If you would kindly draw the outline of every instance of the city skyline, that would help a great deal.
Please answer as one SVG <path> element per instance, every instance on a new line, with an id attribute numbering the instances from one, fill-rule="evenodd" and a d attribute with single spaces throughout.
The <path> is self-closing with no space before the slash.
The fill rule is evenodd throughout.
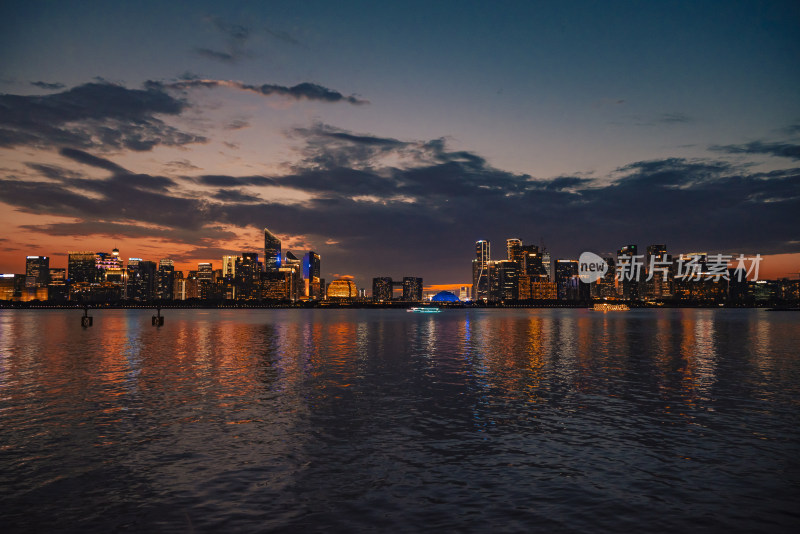
<path id="1" fill-rule="evenodd" d="M 0 272 L 17 272 L 23 255 L 47 255 L 55 267 L 66 267 L 66 249 L 103 251 L 118 246 L 125 257 L 171 258 L 179 270 L 241 252 L 260 252 L 265 226 L 291 250 L 315 251 L 324 258 L 322 278 L 351 277 L 368 289 L 372 276 L 420 274 L 431 287 L 453 288 L 470 283 L 470 243 L 518 238 L 527 244 L 545 244 L 555 258 L 576 258 L 581 252 L 612 253 L 627 244 L 665 243 L 670 250 L 761 254 L 763 278 L 795 277 L 800 268 L 800 243 L 796 232 L 800 207 L 800 101 L 795 97 L 800 78 L 800 8 L 793 2 L 731 2 L 723 6 L 678 2 L 655 6 L 632 3 L 550 5 L 514 2 L 503 6 L 411 3 L 402 8 L 359 3 L 294 5 L 230 3 L 48 5 L 11 2 L 0 25 L 0 45 L 5 50 L 0 81 Z"/>
<path id="2" fill-rule="evenodd" d="M 196 269 L 180 270 L 172 259 L 162 258 L 157 262 L 147 259 L 129 257 L 127 263 L 116 247 L 110 252 L 68 251 L 68 268 L 51 267 L 49 256 L 26 255 L 25 273 L 0 273 L 2 300 L 21 302 L 47 301 L 53 304 L 84 302 L 100 303 L 193 301 L 198 302 L 246 301 L 252 304 L 281 301 L 294 303 L 346 298 L 361 301 L 366 298 L 377 303 L 393 301 L 418 302 L 431 297 L 489 303 L 512 303 L 583 302 L 621 300 L 629 302 L 683 304 L 755 305 L 759 303 L 797 301 L 799 279 L 783 278 L 769 280 L 761 275 L 762 255 L 711 254 L 701 251 L 671 251 L 663 244 L 651 244 L 641 249 L 635 244 L 622 245 L 616 252 L 599 255 L 586 250 L 577 258 L 556 258 L 545 248 L 514 238 L 506 238 L 504 254 L 492 257 L 490 240 L 475 241 L 471 285 L 444 286 L 433 284 L 425 285 L 422 277 L 404 275 L 400 282 L 385 273 L 372 277 L 372 292 L 347 275 L 327 281 L 322 275 L 322 258 L 317 252 L 283 249 L 281 241 L 267 228 L 263 228 L 264 253 L 252 252 L 222 256 L 218 268 L 211 262 L 199 262 Z"/>

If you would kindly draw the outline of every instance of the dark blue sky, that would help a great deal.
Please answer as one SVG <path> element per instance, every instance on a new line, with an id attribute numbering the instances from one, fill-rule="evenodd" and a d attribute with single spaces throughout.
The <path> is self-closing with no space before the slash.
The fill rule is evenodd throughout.
<path id="1" fill-rule="evenodd" d="M 124 256 L 173 257 L 184 266 L 255 248 L 260 227 L 268 226 L 294 247 L 320 250 L 326 277 L 350 273 L 363 285 L 374 275 L 415 275 L 438 284 L 466 282 L 472 242 L 483 237 L 500 244 L 507 237 L 546 243 L 557 256 L 575 256 L 588 247 L 602 253 L 629 242 L 664 242 L 672 250 L 744 251 L 776 254 L 798 252 L 798 144 L 800 128 L 800 5 L 795 2 L 584 2 L 227 3 L 6 2 L 0 22 L 0 180 L 0 222 L 12 230 L 0 242 L 0 270 L 14 271 L 25 252 L 52 254 L 75 248 L 109 249 L 118 242 Z"/>

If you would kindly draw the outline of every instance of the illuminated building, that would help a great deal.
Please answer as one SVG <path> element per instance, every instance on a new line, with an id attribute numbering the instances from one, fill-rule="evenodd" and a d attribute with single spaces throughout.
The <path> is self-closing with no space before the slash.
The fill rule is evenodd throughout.
<path id="1" fill-rule="evenodd" d="M 471 299 L 470 291 L 470 287 L 468 286 L 461 286 L 460 288 L 459 295 L 459 299 L 462 301 L 467 301 Z"/>
<path id="2" fill-rule="evenodd" d="M 285 301 L 290 299 L 291 289 L 293 282 L 293 272 L 280 272 L 266 271 L 261 273 L 261 281 L 260 285 L 261 291 L 261 297 L 263 300 L 276 301 Z"/>
<path id="3" fill-rule="evenodd" d="M 68 252 L 68 275 L 70 284 L 85 283 L 91 284 L 99 282 L 99 274 L 96 265 L 96 256 L 94 252 Z"/>
<path id="4" fill-rule="evenodd" d="M 174 262 L 170 259 L 160 259 L 157 276 L 156 298 L 160 300 L 173 300 L 174 276 Z"/>
<path id="5" fill-rule="evenodd" d="M 616 286 L 616 272 L 615 259 L 611 256 L 601 258 L 605 261 L 607 268 L 606 273 L 598 280 L 590 284 L 590 297 L 597 299 L 616 299 L 619 297 Z"/>
<path id="6" fill-rule="evenodd" d="M 423 279 L 418 277 L 404 277 L 402 282 L 403 292 L 403 301 L 422 301 L 423 285 Z"/>
<path id="7" fill-rule="evenodd" d="M 372 295 L 373 300 L 377 302 L 387 302 L 392 300 L 393 294 L 393 281 L 391 277 L 377 277 L 373 278 Z"/>
<path id="8" fill-rule="evenodd" d="M 238 256 L 226 255 L 222 257 L 222 269 L 223 277 L 236 277 L 236 264 L 240 259 Z"/>
<path id="9" fill-rule="evenodd" d="M 156 264 L 150 261 L 146 261 L 139 258 L 129 258 L 127 266 L 126 299 L 144 302 L 152 300 L 156 293 L 157 273 Z"/>
<path id="10" fill-rule="evenodd" d="M 49 280 L 49 257 L 43 256 L 26 256 L 26 288 L 38 288 L 47 287 Z"/>
<path id="11" fill-rule="evenodd" d="M 49 301 L 60 302 L 66 301 L 68 297 L 66 269 L 64 268 L 49 268 L 48 299 Z"/>
<path id="12" fill-rule="evenodd" d="M 519 264 L 517 261 L 503 260 L 492 262 L 494 265 L 494 275 L 492 278 L 492 290 L 491 300 L 498 300 L 502 301 L 509 300 L 517 300 L 519 293 L 518 279 L 519 273 Z"/>
<path id="13" fill-rule="evenodd" d="M 277 272 L 281 267 L 281 240 L 279 239 L 266 228 L 264 228 L 265 245 L 264 246 L 264 270 L 268 272 Z"/>
<path id="14" fill-rule="evenodd" d="M 554 282 L 554 276 L 552 262 L 550 253 L 543 249 L 542 253 L 542 266 L 544 273 L 547 277 L 548 281 Z"/>
<path id="15" fill-rule="evenodd" d="M 331 282 L 327 287 L 327 297 L 329 300 L 344 299 L 352 299 L 357 298 L 358 291 L 355 283 L 351 280 L 339 279 Z"/>
<path id="16" fill-rule="evenodd" d="M 282 265 L 279 269 L 280 272 L 289 273 L 290 281 L 288 299 L 294 302 L 305 296 L 305 285 L 303 277 L 303 270 L 302 261 L 295 256 L 291 251 L 286 251 L 284 257 Z"/>
<path id="17" fill-rule="evenodd" d="M 451 292 L 447 291 L 440 291 L 440 292 L 432 296 L 430 300 L 433 302 L 442 303 L 453 303 L 460 302 L 459 298 Z"/>
<path id="18" fill-rule="evenodd" d="M 579 289 L 578 264 L 578 260 L 558 259 L 555 264 L 555 280 L 557 291 L 557 296 L 558 300 L 576 301 L 580 299 Z"/>
<path id="19" fill-rule="evenodd" d="M 557 287 L 555 282 L 551 282 L 544 278 L 534 278 L 530 286 L 530 298 L 534 300 L 557 300 Z"/>
<path id="20" fill-rule="evenodd" d="M 21 274 L 0 274 L 0 300 L 13 301 L 21 301 L 23 292 L 25 290 L 26 276 Z"/>
<path id="21" fill-rule="evenodd" d="M 523 257 L 523 250 L 522 241 L 516 238 L 506 239 L 507 255 L 507 260 L 511 261 L 515 261 L 522 265 Z"/>
<path id="22" fill-rule="evenodd" d="M 320 275 L 321 273 L 321 256 L 313 251 L 309 251 L 304 256 L 302 261 L 305 296 L 311 299 L 319 299 L 321 291 Z"/>
<path id="23" fill-rule="evenodd" d="M 474 299 L 486 301 L 490 298 L 490 292 L 491 288 L 490 279 L 490 242 L 486 240 L 480 240 L 476 242 L 475 249 L 476 257 L 472 263 L 473 284 L 472 293 Z"/>
<path id="24" fill-rule="evenodd" d="M 638 300 L 640 295 L 639 287 L 641 282 L 644 278 L 643 274 L 645 269 L 643 267 L 640 272 L 640 277 L 637 281 L 634 273 L 633 279 L 618 280 L 617 289 L 622 298 L 628 300 Z M 617 266 L 619 266 L 621 261 L 629 263 L 640 260 L 633 257 L 637 255 L 637 245 L 628 245 L 621 248 L 617 253 Z"/>
<path id="25" fill-rule="evenodd" d="M 672 257 L 668 254 L 665 245 L 651 245 L 647 247 L 647 253 L 645 259 L 645 281 L 644 285 L 645 291 L 645 296 L 649 299 L 660 299 L 672 297 L 672 277 L 665 273 L 658 268 L 660 262 L 672 263 Z M 654 266 L 652 278 L 650 275 L 650 266 L 654 261 Z"/>
<path id="26" fill-rule="evenodd" d="M 236 274 L 235 279 L 235 287 L 238 288 L 234 293 L 233 298 L 248 300 L 257 300 L 261 298 L 261 292 L 259 288 L 259 284 L 261 279 L 262 266 L 258 259 L 258 253 L 243 253 L 241 258 L 237 258 L 235 269 Z M 229 276 L 223 276 L 226 280 L 230 278 Z"/>

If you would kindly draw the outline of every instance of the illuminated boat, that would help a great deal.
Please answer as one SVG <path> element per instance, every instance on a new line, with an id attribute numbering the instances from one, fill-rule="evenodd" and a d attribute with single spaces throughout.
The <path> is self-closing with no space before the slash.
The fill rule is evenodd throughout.
<path id="1" fill-rule="evenodd" d="M 594 311 L 601 311 L 605 312 L 610 311 L 626 311 L 630 310 L 629 306 L 625 304 L 617 303 L 607 303 L 595 303 L 592 309 Z"/>
<path id="2" fill-rule="evenodd" d="M 412 307 L 408 309 L 407 308 L 407 312 L 420 313 L 439 313 L 441 310 L 437 307 Z"/>

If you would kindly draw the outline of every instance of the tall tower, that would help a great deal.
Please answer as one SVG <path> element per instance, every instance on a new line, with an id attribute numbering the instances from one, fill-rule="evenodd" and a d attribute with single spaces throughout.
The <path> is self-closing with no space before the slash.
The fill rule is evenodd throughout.
<path id="1" fill-rule="evenodd" d="M 522 245 L 522 241 L 517 238 L 506 239 L 507 251 L 507 260 L 512 261 L 517 261 L 522 267 L 523 250 Z"/>
<path id="2" fill-rule="evenodd" d="M 265 227 L 264 230 L 265 243 L 264 250 L 264 269 L 268 272 L 277 272 L 281 266 L 281 241 Z"/>
<path id="3" fill-rule="evenodd" d="M 478 240 L 475 247 L 476 257 L 472 262 L 473 280 L 473 289 L 472 291 L 474 300 L 486 300 L 489 298 L 490 286 L 489 274 L 490 258 L 490 242 L 487 240 Z"/>

